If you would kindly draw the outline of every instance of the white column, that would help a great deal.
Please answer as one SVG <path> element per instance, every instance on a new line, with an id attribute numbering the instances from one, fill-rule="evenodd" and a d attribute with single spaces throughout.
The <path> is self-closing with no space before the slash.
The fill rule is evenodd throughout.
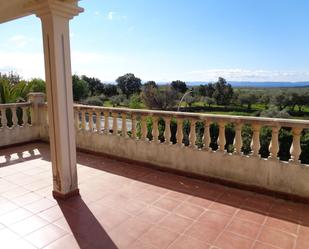
<path id="1" fill-rule="evenodd" d="M 34 13 L 40 18 L 42 23 L 46 80 L 47 88 L 47 97 L 49 121 L 50 144 L 53 176 L 53 193 L 54 197 L 67 198 L 78 193 L 76 158 L 76 149 L 74 125 L 73 105 L 72 82 L 69 31 L 69 20 L 83 11 L 78 6 L 76 1 L 71 1 L 67 2 L 56 0 L 50 0 L 48 1 L 38 1 L 34 2 L 32 7 Z"/>

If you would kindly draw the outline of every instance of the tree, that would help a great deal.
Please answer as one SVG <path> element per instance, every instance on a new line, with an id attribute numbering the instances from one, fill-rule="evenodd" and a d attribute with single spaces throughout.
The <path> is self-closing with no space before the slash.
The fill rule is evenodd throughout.
<path id="1" fill-rule="evenodd" d="M 256 94 L 252 93 L 247 93 L 243 94 L 240 94 L 238 98 L 239 98 L 239 101 L 242 106 L 245 105 L 247 105 L 247 109 L 250 110 L 251 110 L 251 108 L 252 104 L 256 103 L 258 100 L 258 96 Z"/>
<path id="2" fill-rule="evenodd" d="M 198 88 L 199 95 L 205 97 L 209 97 L 211 98 L 215 90 L 213 85 L 214 84 L 210 83 L 206 85 L 200 85 Z"/>
<path id="3" fill-rule="evenodd" d="M 269 94 L 264 94 L 260 97 L 259 102 L 259 103 L 263 104 L 265 109 L 268 109 L 268 106 L 271 100 L 271 98 Z"/>
<path id="4" fill-rule="evenodd" d="M 103 106 L 103 101 L 99 98 L 101 97 L 95 96 L 90 96 L 92 97 L 88 97 L 85 101 L 84 99 L 83 104 L 88 105 L 99 106 Z"/>
<path id="5" fill-rule="evenodd" d="M 112 84 L 104 84 L 103 92 L 104 94 L 105 95 L 109 97 L 113 96 L 118 94 L 118 90 L 116 85 Z"/>
<path id="6" fill-rule="evenodd" d="M 39 78 L 34 78 L 28 83 L 32 86 L 30 86 L 30 91 L 33 92 L 39 92 L 46 93 L 46 85 L 45 81 Z"/>
<path id="7" fill-rule="evenodd" d="M 176 81 L 171 82 L 171 85 L 172 89 L 173 89 L 178 92 L 183 93 L 185 93 L 188 89 L 186 83 L 182 81 L 178 80 Z"/>
<path id="8" fill-rule="evenodd" d="M 80 78 L 83 80 L 88 84 L 88 86 L 90 93 L 91 96 L 98 95 L 102 93 L 103 93 L 104 87 L 102 83 L 99 79 L 95 78 L 88 77 L 84 75 Z"/>
<path id="9" fill-rule="evenodd" d="M 116 81 L 119 88 L 122 92 L 122 93 L 126 95 L 127 98 L 131 97 L 129 96 L 136 93 L 140 93 L 142 84 L 141 83 L 141 79 L 137 78 L 134 74 L 130 73 L 124 75 L 119 77 Z"/>
<path id="10" fill-rule="evenodd" d="M 143 86 L 144 87 L 153 86 L 151 87 L 158 88 L 158 86 L 155 81 L 150 81 L 146 82 Z"/>
<path id="11" fill-rule="evenodd" d="M 277 106 L 278 107 L 280 111 L 284 109 L 288 106 L 290 102 L 290 98 L 289 97 L 286 93 L 282 92 L 279 93 L 274 96 L 273 97 L 271 101 L 273 105 Z"/>
<path id="12" fill-rule="evenodd" d="M 204 97 L 205 98 L 202 98 L 203 103 L 204 101 L 204 105 L 208 105 L 208 107 L 211 107 L 212 104 L 215 104 L 215 100 L 212 98 L 208 97 Z"/>
<path id="13" fill-rule="evenodd" d="M 178 99 L 178 95 L 176 91 L 170 87 L 169 86 L 160 88 L 160 89 L 155 87 L 151 85 L 149 85 L 145 87 L 144 86 L 141 95 L 143 103 L 150 109 L 157 109 L 164 110 L 169 109 L 175 106 L 176 102 Z"/>
<path id="14" fill-rule="evenodd" d="M 196 103 L 196 98 L 190 94 L 186 96 L 184 100 L 189 107 L 192 107 L 192 105 L 195 101 Z"/>
<path id="15" fill-rule="evenodd" d="M 76 101 L 81 101 L 79 100 L 86 99 L 89 95 L 89 90 L 87 82 L 79 78 L 79 76 L 75 75 L 72 76 L 73 95 L 73 100 Z"/>
<path id="16" fill-rule="evenodd" d="M 213 85 L 214 87 L 214 91 L 212 97 L 217 101 L 215 102 L 219 105 L 229 105 L 233 97 L 234 92 L 232 86 L 226 82 L 227 81 L 223 78 L 219 77 L 217 82 Z"/>

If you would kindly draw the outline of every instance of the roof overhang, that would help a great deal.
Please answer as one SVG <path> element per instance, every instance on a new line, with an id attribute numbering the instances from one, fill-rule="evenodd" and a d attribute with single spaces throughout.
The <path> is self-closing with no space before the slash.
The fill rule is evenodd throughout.
<path id="1" fill-rule="evenodd" d="M 2 23 L 10 21 L 19 18 L 34 14 L 34 10 L 36 9 L 36 5 L 40 5 L 45 2 L 59 2 L 72 3 L 73 5 L 77 5 L 78 0 L 0 0 L 0 23 Z"/>

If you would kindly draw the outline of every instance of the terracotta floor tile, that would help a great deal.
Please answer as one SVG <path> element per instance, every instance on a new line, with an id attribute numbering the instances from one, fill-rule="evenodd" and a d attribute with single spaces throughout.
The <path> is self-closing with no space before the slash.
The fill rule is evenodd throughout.
<path id="1" fill-rule="evenodd" d="M 33 213 L 38 213 L 48 209 L 56 205 L 56 202 L 54 201 L 52 201 L 46 198 L 41 198 L 43 199 L 38 200 L 24 206 L 24 208 L 28 210 Z"/>
<path id="2" fill-rule="evenodd" d="M 167 211 L 173 211 L 181 202 L 177 200 L 167 197 L 162 197 L 162 198 L 153 203 L 153 205 L 159 208 L 163 209 Z"/>
<path id="3" fill-rule="evenodd" d="M 212 244 L 218 236 L 222 231 L 222 229 L 218 228 L 213 228 L 208 226 L 202 223 L 196 222 L 185 232 L 185 235 L 192 237 L 198 240 L 202 241 L 206 243 Z"/>
<path id="4" fill-rule="evenodd" d="M 188 248 L 197 249 L 206 249 L 210 248 L 210 245 L 204 242 L 198 240 L 191 237 L 186 236 L 182 236 L 177 239 L 172 244 L 169 248 L 170 249 L 190 249 Z"/>
<path id="5" fill-rule="evenodd" d="M 301 236 L 297 238 L 296 245 L 296 249 L 305 249 L 309 248 L 309 237 Z"/>
<path id="6" fill-rule="evenodd" d="M 11 199 L 24 195 L 27 193 L 31 192 L 30 191 L 22 187 L 17 187 L 13 189 L 3 193 L 1 195 L 6 198 Z"/>
<path id="7" fill-rule="evenodd" d="M 252 249 L 279 249 L 276 247 L 274 247 L 268 244 L 263 243 L 259 242 L 255 242 L 255 243 Z"/>
<path id="8" fill-rule="evenodd" d="M 255 240 L 261 228 L 261 225 L 243 220 L 236 218 L 234 218 L 229 224 L 226 229 L 227 231 L 246 237 L 250 239 Z"/>
<path id="9" fill-rule="evenodd" d="M 183 201 L 184 201 L 189 198 L 189 195 L 179 192 L 175 191 L 169 191 L 166 195 L 166 196 L 177 200 L 182 202 Z"/>
<path id="10" fill-rule="evenodd" d="M 121 234 L 127 234 L 132 237 L 136 239 L 138 238 L 149 229 L 152 225 L 151 223 L 147 222 L 136 217 L 132 218 L 131 218 L 125 221 L 113 230 L 113 232 Z"/>
<path id="11" fill-rule="evenodd" d="M 207 199 L 194 196 L 189 197 L 186 201 L 186 203 L 188 203 L 200 206 L 204 208 L 208 208 L 213 202 L 212 200 Z"/>
<path id="12" fill-rule="evenodd" d="M 250 210 L 242 209 L 236 213 L 236 217 L 241 219 L 245 220 L 259 224 L 264 224 L 264 223 L 266 220 L 266 216 L 263 214 L 258 213 L 260 212 Z"/>
<path id="13" fill-rule="evenodd" d="M 147 190 L 145 191 L 144 191 L 135 197 L 139 201 L 141 201 L 147 204 L 151 204 L 155 202 L 159 199 L 160 199 L 162 195 L 152 191 Z"/>
<path id="14" fill-rule="evenodd" d="M 46 249 L 79 249 L 81 248 L 78 243 L 78 242 L 74 236 L 69 234 L 70 235 L 66 235 L 58 239 L 45 247 L 43 248 Z M 84 246 L 86 246 L 85 244 Z"/>
<path id="15" fill-rule="evenodd" d="M 247 238 L 241 237 L 232 233 L 225 231 L 219 237 L 214 244 L 216 246 L 221 249 L 245 249 L 250 249 L 252 246 L 254 242 L 254 241 Z"/>
<path id="16" fill-rule="evenodd" d="M 189 218 L 193 219 L 197 219 L 205 210 L 205 209 L 199 206 L 193 205 L 191 205 L 187 203 L 184 203 L 180 204 L 173 212 L 176 214 Z"/>
<path id="17" fill-rule="evenodd" d="M 259 241 L 269 244 L 275 247 L 278 247 L 284 249 L 290 249 L 294 247 L 296 240 L 296 236 L 277 230 L 267 227 L 265 227 L 262 231 L 258 238 Z"/>
<path id="18" fill-rule="evenodd" d="M 21 208 L 17 208 L 1 216 L 0 217 L 0 223 L 4 224 L 4 225 L 8 226 L 24 219 L 28 217 L 33 215 L 33 214 L 25 209 Z"/>
<path id="19" fill-rule="evenodd" d="M 27 241 L 23 239 L 19 239 L 17 240 L 12 240 L 9 245 L 6 246 L 5 249 L 36 249 L 38 248 L 32 245 L 32 244 Z"/>
<path id="20" fill-rule="evenodd" d="M 220 213 L 226 214 L 229 215 L 233 215 L 238 209 L 237 207 L 233 207 L 233 206 L 218 202 L 215 202 L 213 203 L 207 208 L 215 212 Z"/>
<path id="21" fill-rule="evenodd" d="M 44 219 L 50 222 L 53 222 L 59 219 L 64 215 L 61 209 L 58 205 L 57 205 L 38 213 L 38 217 L 39 216 Z"/>
<path id="22" fill-rule="evenodd" d="M 149 207 L 145 209 L 144 210 L 144 211 L 138 215 L 138 217 L 146 221 L 153 223 L 158 223 L 161 219 L 162 221 L 163 217 L 167 215 L 167 212 L 162 210 L 155 207 Z"/>
<path id="23" fill-rule="evenodd" d="M 140 240 L 155 247 L 162 249 L 166 248 L 173 242 L 174 242 L 179 235 L 178 233 L 172 232 L 163 228 L 159 227 L 155 227 L 157 228 L 154 228 L 145 233 L 141 238 L 140 236 Z"/>
<path id="24" fill-rule="evenodd" d="M 24 206 L 31 203 L 39 200 L 43 198 L 43 197 L 35 193 L 34 193 L 31 192 L 26 194 L 13 199 L 11 200 L 15 203 L 21 206 Z"/>
<path id="25" fill-rule="evenodd" d="M 231 216 L 225 215 L 226 214 L 221 214 L 211 211 L 208 210 L 202 214 L 199 218 L 198 221 L 201 223 L 203 223 L 211 227 L 223 229 L 228 223 L 231 219 Z"/>
<path id="26" fill-rule="evenodd" d="M 277 229 L 285 232 L 294 234 L 296 235 L 298 230 L 298 226 L 299 226 L 297 223 L 289 221 L 287 221 L 280 219 L 272 217 L 268 217 L 266 221 L 265 226 L 269 226 L 269 227 Z"/>
<path id="27" fill-rule="evenodd" d="M 167 216 L 163 218 L 163 219 L 158 225 L 158 226 L 163 227 L 171 231 L 179 233 L 183 233 L 193 222 L 193 220 L 174 214 L 171 214 Z"/>
<path id="28" fill-rule="evenodd" d="M 10 226 L 10 229 L 21 236 L 24 236 L 39 229 L 48 224 L 48 221 L 45 220 L 35 215 L 32 216 L 21 221 Z"/>
<path id="29" fill-rule="evenodd" d="M 157 248 L 150 244 L 139 240 L 137 240 L 127 247 L 127 249 L 159 249 L 161 248 Z"/>
<path id="30" fill-rule="evenodd" d="M 6 249 L 16 245 L 23 249 L 36 247 L 57 248 L 73 248 L 94 249 L 98 248 L 119 249 L 160 249 L 169 247 L 169 249 L 199 248 L 224 249 L 228 248 L 244 249 L 252 245 L 251 249 L 309 249 L 309 211 L 308 206 L 285 201 L 249 192 L 226 187 L 220 185 L 160 171 L 154 169 L 78 152 L 77 154 L 80 197 L 57 203 L 52 196 L 52 176 L 48 144 L 34 143 L 10 148 L 3 151 L 14 159 L 9 167 L 1 167 L 7 160 L 0 156 L 0 235 L 2 248 L 5 240 L 8 241 Z M 253 242 L 257 235 L 259 241 Z"/>
<path id="31" fill-rule="evenodd" d="M 50 224 L 46 226 L 34 232 L 33 232 L 23 238 L 30 242 L 34 245 L 39 248 L 41 248 L 55 241 L 65 235 L 67 232 L 56 226 L 52 224 Z"/>
<path id="32" fill-rule="evenodd" d="M 7 228 L 5 228 L 0 230 L 1 246 L 1 248 L 10 248 L 10 246 L 13 240 L 14 241 L 20 239 L 20 237 L 18 235 Z"/>
<path id="33" fill-rule="evenodd" d="M 274 198 L 268 197 L 261 195 L 257 194 L 253 196 L 252 196 L 245 200 L 244 204 L 243 205 L 244 207 L 248 207 L 252 209 L 254 209 L 265 212 L 269 212 L 271 208 L 275 203 L 276 202 Z"/>
<path id="34" fill-rule="evenodd" d="M 109 229 L 111 229 L 132 217 L 130 215 L 126 213 L 119 210 L 115 210 L 109 209 L 110 210 L 106 210 L 102 215 L 97 217 L 97 219 L 102 226 L 103 227 Z"/>

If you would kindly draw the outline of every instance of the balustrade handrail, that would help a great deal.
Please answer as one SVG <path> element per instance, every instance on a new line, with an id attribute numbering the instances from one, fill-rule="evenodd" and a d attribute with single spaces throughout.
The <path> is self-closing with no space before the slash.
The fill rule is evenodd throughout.
<path id="1" fill-rule="evenodd" d="M 214 114 L 195 113 L 185 112 L 165 111 L 157 110 L 135 109 L 125 108 L 107 107 L 103 107 L 87 105 L 75 104 L 74 107 L 78 109 L 97 110 L 122 113 L 128 113 L 151 116 L 158 116 L 167 117 L 167 116 L 184 119 L 189 118 L 197 119 L 201 120 L 208 120 L 213 122 L 236 123 L 253 123 L 262 125 L 267 126 L 278 126 L 285 127 L 309 129 L 309 120 L 300 120 L 276 118 L 259 117 L 241 116 Z"/>
<path id="2" fill-rule="evenodd" d="M 12 103 L 0 104 L 0 108 L 6 108 L 21 107 L 30 106 L 31 104 L 31 102 L 21 102 L 19 103 Z"/>

